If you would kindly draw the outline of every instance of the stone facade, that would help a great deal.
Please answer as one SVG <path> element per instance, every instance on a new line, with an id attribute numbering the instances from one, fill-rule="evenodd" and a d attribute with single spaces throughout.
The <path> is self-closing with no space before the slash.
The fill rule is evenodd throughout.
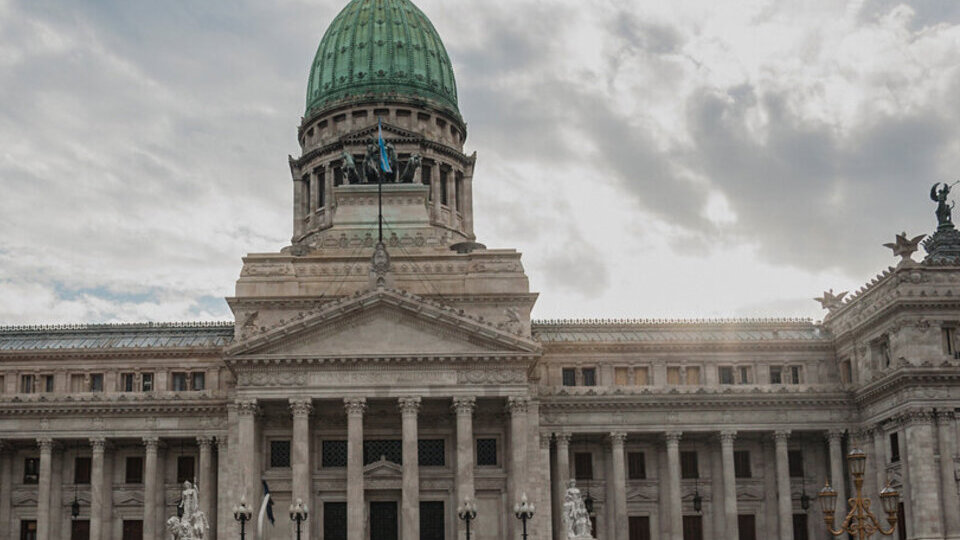
<path id="1" fill-rule="evenodd" d="M 0 539 L 31 538 L 39 540 L 161 538 L 185 479 L 198 484 L 201 508 L 211 520 L 210 538 L 237 538 L 233 507 L 243 498 L 256 514 L 267 483 L 278 522 L 265 528 L 264 539 L 292 538 L 286 508 L 299 498 L 309 507 L 305 538 L 365 540 L 465 538 L 455 508 L 469 497 L 477 503 L 472 539 L 520 538 L 520 525 L 510 509 L 524 493 L 535 505 L 530 538 L 560 540 L 562 491 L 572 478 L 590 501 L 598 539 L 827 539 L 816 493 L 828 478 L 843 499 L 853 492 L 844 454 L 856 446 L 868 454 L 865 490 L 873 499 L 888 482 L 903 495 L 906 539 L 960 540 L 956 411 L 960 402 L 960 263 L 934 258 L 915 264 L 908 256 L 845 301 L 825 294 L 829 312 L 823 324 L 804 320 L 628 321 L 531 321 L 535 301 L 518 252 L 479 245 L 473 228 L 472 185 L 476 155 L 465 155 L 466 126 L 455 110 L 416 96 L 367 94 L 328 102 L 311 90 L 317 104 L 300 124 L 301 157 L 291 160 L 294 224 L 291 245 L 273 253 L 247 254 L 230 305 L 236 321 L 222 324 L 146 324 L 0 328 Z M 397 156 L 396 167 L 416 173 L 373 185 L 348 171 L 350 158 L 361 162 L 379 124 Z M 409 10 L 408 0 L 388 0 L 395 9 Z M 380 207 L 383 215 L 383 247 L 378 249 Z M 351 9 L 362 14 L 366 0 L 353 0 Z"/>

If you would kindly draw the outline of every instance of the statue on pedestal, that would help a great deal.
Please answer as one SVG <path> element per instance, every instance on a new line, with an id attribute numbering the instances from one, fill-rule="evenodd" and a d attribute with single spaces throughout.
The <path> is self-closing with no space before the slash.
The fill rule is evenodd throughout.
<path id="1" fill-rule="evenodd" d="M 564 527 L 568 540 L 594 540 L 591 534 L 591 524 L 588 513 L 582 499 L 580 491 L 576 486 L 575 480 L 570 480 L 565 495 L 563 505 L 563 517 Z"/>
<path id="2" fill-rule="evenodd" d="M 168 530 L 175 540 L 203 540 L 206 536 L 209 526 L 206 516 L 199 508 L 198 493 L 196 486 L 185 480 L 180 503 L 178 507 L 178 517 L 170 517 L 166 524 Z"/>

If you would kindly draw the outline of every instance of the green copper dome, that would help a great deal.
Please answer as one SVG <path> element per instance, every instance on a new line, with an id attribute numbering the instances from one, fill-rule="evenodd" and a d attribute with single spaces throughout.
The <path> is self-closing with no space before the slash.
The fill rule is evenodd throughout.
<path id="1" fill-rule="evenodd" d="M 410 0 L 352 0 L 333 20 L 322 39 L 311 68 L 306 103 L 307 117 L 313 111 L 340 100 L 367 95 L 384 96 L 392 95 L 424 99 L 449 110 L 459 117 L 456 87 L 452 66 L 444 46 L 430 20 Z"/>

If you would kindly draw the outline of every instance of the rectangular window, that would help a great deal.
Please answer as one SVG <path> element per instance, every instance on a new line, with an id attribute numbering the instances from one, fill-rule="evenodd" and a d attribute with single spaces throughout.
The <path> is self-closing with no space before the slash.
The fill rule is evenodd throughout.
<path id="1" fill-rule="evenodd" d="M 788 464 L 789 474 L 791 478 L 799 478 L 804 476 L 804 464 L 802 451 L 798 450 L 788 450 Z"/>
<path id="2" fill-rule="evenodd" d="M 952 327 L 942 327 L 943 349 L 945 353 L 951 356 L 957 356 L 957 349 L 955 341 L 956 335 L 956 329 Z"/>
<path id="3" fill-rule="evenodd" d="M 141 373 L 141 388 L 143 392 L 152 392 L 154 387 L 154 373 Z"/>
<path id="4" fill-rule="evenodd" d="M 333 186 L 336 187 L 342 186 L 344 182 L 344 178 L 343 170 L 341 166 L 335 166 L 333 170 Z"/>
<path id="5" fill-rule="evenodd" d="M 900 461 L 900 454 L 899 439 L 897 431 L 889 434 L 890 450 L 890 462 L 895 463 Z"/>
<path id="6" fill-rule="evenodd" d="M 191 378 L 192 376 L 191 385 L 191 389 L 195 391 L 201 391 L 205 389 L 205 372 L 193 372 Z"/>
<path id="7" fill-rule="evenodd" d="M 730 385 L 734 384 L 733 368 L 728 366 L 720 366 L 718 369 L 718 373 L 719 383 L 722 385 Z"/>
<path id="8" fill-rule="evenodd" d="M 422 184 L 428 187 L 428 201 L 432 202 L 434 198 L 432 189 L 430 189 L 432 177 L 432 167 L 424 163 L 421 167 L 421 180 Z"/>
<path id="9" fill-rule="evenodd" d="M 680 385 L 680 367 L 667 367 L 667 385 Z"/>
<path id="10" fill-rule="evenodd" d="M 562 368 L 562 386 L 576 386 L 576 370 L 573 368 Z"/>
<path id="11" fill-rule="evenodd" d="M 846 384 L 852 383 L 852 362 L 848 359 L 846 359 L 841 362 L 841 372 L 842 382 Z"/>
<path id="12" fill-rule="evenodd" d="M 639 367 L 634 369 L 634 384 L 638 386 L 646 386 L 650 384 L 649 379 L 649 373 L 648 368 L 644 367 Z"/>
<path id="13" fill-rule="evenodd" d="M 120 388 L 122 392 L 133 392 L 135 388 L 135 373 L 122 373 L 121 376 L 121 388 Z"/>
<path id="14" fill-rule="evenodd" d="M 91 457 L 76 457 L 74 461 L 74 484 L 91 484 Z"/>
<path id="15" fill-rule="evenodd" d="M 734 462 L 735 478 L 751 478 L 752 476 L 750 457 L 750 451 L 734 451 Z"/>
<path id="16" fill-rule="evenodd" d="M 685 376 L 686 376 L 685 384 L 691 386 L 696 386 L 700 384 L 700 367 L 687 367 Z"/>
<path id="17" fill-rule="evenodd" d="M 650 521 L 649 516 L 629 516 L 628 526 L 629 532 L 629 540 L 651 540 L 650 529 Z"/>
<path id="18" fill-rule="evenodd" d="M 575 480 L 593 480 L 592 453 L 588 452 L 578 452 L 574 454 L 575 474 Z"/>
<path id="19" fill-rule="evenodd" d="M 318 209 L 321 209 L 325 207 L 325 187 L 326 183 L 325 172 L 321 169 L 319 169 L 314 173 L 318 175 L 318 191 L 317 195 Z"/>
<path id="20" fill-rule="evenodd" d="M 698 515 L 687 515 L 683 517 L 682 523 L 683 533 L 683 540 L 704 540 L 703 532 L 702 517 Z"/>
<path id="21" fill-rule="evenodd" d="M 39 479 L 39 458 L 29 457 L 24 459 L 24 467 L 23 484 L 37 484 Z"/>
<path id="22" fill-rule="evenodd" d="M 583 386 L 596 386 L 596 368 L 584 368 L 582 371 L 583 382 Z"/>
<path id="23" fill-rule="evenodd" d="M 311 192 L 311 183 L 309 175 L 304 175 L 301 180 L 303 189 L 303 196 L 302 205 L 304 214 L 309 214 L 310 210 Z"/>
<path id="24" fill-rule="evenodd" d="M 782 367 L 770 366 L 770 384 L 782 384 L 782 374 L 783 370 Z"/>
<path id="25" fill-rule="evenodd" d="M 125 483 L 130 484 L 143 484 L 143 458 L 139 456 L 128 456 L 125 461 Z"/>
<path id="26" fill-rule="evenodd" d="M 171 380 L 171 387 L 173 391 L 187 391 L 187 374 L 183 372 L 173 372 Z"/>
<path id="27" fill-rule="evenodd" d="M 34 375 L 21 375 L 21 381 L 20 392 L 26 394 L 30 394 L 34 392 Z"/>
<path id="28" fill-rule="evenodd" d="M 291 448 L 291 440 L 272 440 L 270 443 L 270 468 L 290 468 Z"/>
<path id="29" fill-rule="evenodd" d="M 698 455 L 696 451 L 686 451 L 680 452 L 681 466 L 681 479 L 694 479 L 699 478 Z"/>
<path id="30" fill-rule="evenodd" d="M 323 536 L 324 540 L 347 540 L 347 506 L 345 502 L 323 502 Z"/>
<path id="31" fill-rule="evenodd" d="M 614 370 L 614 382 L 616 386 L 625 386 L 629 384 L 628 373 L 628 369 L 624 367 L 615 367 Z"/>
<path id="32" fill-rule="evenodd" d="M 177 483 L 182 484 L 186 481 L 194 482 L 196 480 L 195 471 L 195 461 L 193 456 L 178 456 L 177 461 Z"/>
<path id="33" fill-rule="evenodd" d="M 42 375 L 42 384 L 43 392 L 48 393 L 54 393 L 54 384 L 55 382 L 54 375 Z"/>
<path id="34" fill-rule="evenodd" d="M 790 378 L 789 383 L 797 385 L 801 383 L 801 366 L 789 366 L 790 374 Z"/>
<path id="35" fill-rule="evenodd" d="M 463 212 L 464 207 L 463 204 L 463 178 L 461 173 L 457 172 L 454 178 L 454 182 L 455 194 L 454 199 L 456 203 L 456 207 L 458 211 Z"/>
<path id="36" fill-rule="evenodd" d="M 36 520 L 21 520 L 20 535 L 20 540 L 37 540 L 37 524 Z"/>
<path id="37" fill-rule="evenodd" d="M 104 378 L 103 374 L 90 374 L 90 384 L 89 391 L 97 393 L 103 392 L 103 384 Z"/>
<path id="38" fill-rule="evenodd" d="M 85 391 L 85 379 L 84 375 L 80 374 L 73 374 L 70 378 L 70 393 L 80 393 Z"/>
<path id="39" fill-rule="evenodd" d="M 756 540 L 756 520 L 754 515 L 750 514 L 746 515 L 742 514 L 738 516 L 738 527 L 739 535 L 738 540 Z"/>
<path id="40" fill-rule="evenodd" d="M 341 440 L 323 440 L 321 452 L 321 466 L 324 468 L 339 468 L 346 467 L 347 463 L 347 441 Z"/>
<path id="41" fill-rule="evenodd" d="M 751 368 L 744 366 L 740 366 L 738 372 L 739 370 L 739 384 L 751 384 L 752 380 Z"/>
<path id="42" fill-rule="evenodd" d="M 477 466 L 497 466 L 497 448 L 496 439 L 492 438 L 479 438 L 476 440 L 477 452 Z"/>
<path id="43" fill-rule="evenodd" d="M 642 452 L 628 452 L 627 456 L 628 466 L 628 479 L 646 479 L 645 462 L 645 454 Z"/>
<path id="44" fill-rule="evenodd" d="M 793 514 L 793 540 L 809 540 L 808 523 L 806 514 Z"/>
<path id="45" fill-rule="evenodd" d="M 445 441 L 442 439 L 422 439 L 418 441 L 418 460 L 419 466 L 437 466 L 441 467 L 445 465 Z"/>
<path id="46" fill-rule="evenodd" d="M 441 169 L 440 176 L 440 201 L 442 205 L 448 205 L 448 188 L 447 183 L 449 174 L 448 171 Z"/>
<path id="47" fill-rule="evenodd" d="M 445 540 L 445 518 L 444 503 L 441 501 L 421 501 L 419 504 L 420 540 Z"/>
<path id="48" fill-rule="evenodd" d="M 382 459 L 399 465 L 402 464 L 402 442 L 399 440 L 365 440 L 363 446 L 364 465 L 366 465 L 380 461 Z"/>

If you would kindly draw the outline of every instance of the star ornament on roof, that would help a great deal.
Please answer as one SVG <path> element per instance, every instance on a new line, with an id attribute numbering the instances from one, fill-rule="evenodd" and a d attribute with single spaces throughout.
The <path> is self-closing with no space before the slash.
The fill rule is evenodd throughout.
<path id="1" fill-rule="evenodd" d="M 900 264 L 906 264 L 910 262 L 914 262 L 912 259 L 912 254 L 918 251 L 920 242 L 927 235 L 923 234 L 908 240 L 906 233 L 904 232 L 897 235 L 895 243 L 887 243 L 883 246 L 890 248 L 895 256 L 901 257 Z"/>
<path id="2" fill-rule="evenodd" d="M 849 292 L 843 292 L 835 294 L 831 288 L 829 291 L 825 291 L 822 296 L 814 299 L 821 304 L 822 309 L 833 310 L 841 306 L 844 298 Z"/>

